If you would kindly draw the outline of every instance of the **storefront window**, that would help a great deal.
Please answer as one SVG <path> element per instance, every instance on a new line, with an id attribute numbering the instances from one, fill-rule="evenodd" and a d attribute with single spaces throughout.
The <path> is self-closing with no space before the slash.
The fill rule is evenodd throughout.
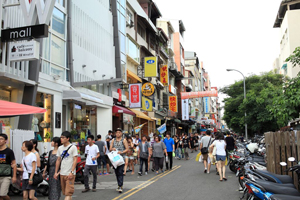
<path id="1" fill-rule="evenodd" d="M 1 90 L 0 88 L 0 100 L 9 101 L 11 100 L 11 92 L 6 90 Z M 0 124 L 1 122 L 3 127 L 6 126 L 11 126 L 11 123 L 10 118 L 0 118 Z"/>
<path id="2" fill-rule="evenodd" d="M 91 134 L 95 136 L 97 135 L 97 107 L 93 106 L 89 106 L 77 103 L 69 103 L 70 109 L 69 122 L 69 126 L 74 140 L 78 141 L 85 140 L 86 136 Z"/>

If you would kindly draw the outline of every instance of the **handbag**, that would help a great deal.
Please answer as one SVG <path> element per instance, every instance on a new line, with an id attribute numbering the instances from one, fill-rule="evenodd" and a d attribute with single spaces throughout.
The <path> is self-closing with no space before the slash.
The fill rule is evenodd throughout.
<path id="1" fill-rule="evenodd" d="M 146 152 L 143 152 L 142 145 L 142 143 L 139 144 L 139 148 L 141 149 L 140 156 L 140 158 L 144 159 L 148 159 L 148 148 L 149 147 L 147 142 L 145 143 L 146 147 L 145 147 L 147 150 Z"/>
<path id="2" fill-rule="evenodd" d="M 43 177 L 41 173 L 37 170 L 37 174 L 34 174 L 33 178 L 32 182 L 33 181 L 32 185 L 36 186 L 40 184 L 42 181 L 43 183 Z M 29 178 L 31 175 L 31 173 L 29 173 L 26 165 L 25 161 L 23 160 L 24 165 L 28 174 L 29 174 Z"/>
<path id="3" fill-rule="evenodd" d="M 9 164 L 0 164 L 0 176 L 11 176 L 12 168 L 11 170 L 11 165 Z"/>
<path id="4" fill-rule="evenodd" d="M 124 164 L 125 164 L 123 157 L 119 154 L 118 153 L 117 151 L 113 151 L 109 153 L 108 156 L 111 162 L 111 163 L 115 169 L 119 166 L 123 165 Z"/>
<path id="5" fill-rule="evenodd" d="M 207 154 L 208 152 L 208 148 L 210 144 L 211 138 L 211 136 L 207 147 L 205 147 L 201 148 L 201 153 L 203 154 Z"/>

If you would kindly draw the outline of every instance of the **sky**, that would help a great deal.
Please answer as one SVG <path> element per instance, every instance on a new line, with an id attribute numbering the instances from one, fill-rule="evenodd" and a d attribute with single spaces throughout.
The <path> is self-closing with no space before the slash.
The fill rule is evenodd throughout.
<path id="1" fill-rule="evenodd" d="M 209 74 L 211 81 L 211 86 L 222 87 L 232 84 L 236 81 L 242 80 L 242 75 L 237 72 L 227 72 L 226 69 L 235 69 L 241 71 L 246 77 L 252 74 L 258 74 L 272 70 L 272 66 L 275 59 L 279 56 L 280 48 L 279 28 L 273 28 L 274 24 L 281 0 L 252 0 L 250 1 L 242 0 L 154 0 L 162 14 L 162 18 L 171 19 L 182 19 L 186 29 L 184 41 L 184 45 L 185 51 L 195 51 L 200 61 L 203 61 L 204 67 Z M 220 97 L 221 101 L 224 97 L 221 93 Z"/>

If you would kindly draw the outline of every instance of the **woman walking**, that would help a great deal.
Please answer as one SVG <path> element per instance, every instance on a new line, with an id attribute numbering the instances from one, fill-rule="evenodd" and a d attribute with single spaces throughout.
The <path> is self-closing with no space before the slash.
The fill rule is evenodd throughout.
<path id="1" fill-rule="evenodd" d="M 181 158 L 181 154 L 180 156 L 179 150 L 181 150 L 180 146 L 179 145 L 180 141 L 176 135 L 174 139 L 176 140 L 174 140 L 175 144 L 175 158 L 179 159 L 180 161 Z"/>
<path id="2" fill-rule="evenodd" d="M 168 155 L 167 152 L 166 147 L 164 143 L 160 141 L 160 137 L 159 136 L 155 136 L 155 141 L 152 146 L 152 151 L 155 164 L 155 168 L 156 172 L 157 175 L 160 168 L 162 173 L 164 172 L 163 170 L 164 154 L 167 156 Z"/>
<path id="3" fill-rule="evenodd" d="M 38 145 L 38 143 L 36 139 L 32 139 L 29 141 L 33 143 L 33 147 L 32 152 L 33 153 L 36 155 L 37 159 L 37 167 L 40 168 L 41 167 L 40 158 L 39 151 L 37 147 Z"/>
<path id="4" fill-rule="evenodd" d="M 220 178 L 219 180 L 222 181 L 227 181 L 227 179 L 225 175 L 225 170 L 226 170 L 225 166 L 226 156 L 226 150 L 225 152 L 226 147 L 226 143 L 225 143 L 223 134 L 219 133 L 221 134 L 218 134 L 215 140 L 211 146 L 210 147 L 211 152 L 215 146 L 216 148 L 216 156 L 217 166 Z"/>
<path id="5" fill-rule="evenodd" d="M 133 164 L 134 158 L 133 153 L 134 149 L 134 145 L 132 141 L 132 138 L 131 137 L 127 137 L 127 140 L 129 149 L 125 156 L 125 163 L 124 172 L 124 176 L 126 175 L 127 167 L 132 169 L 132 173 L 130 174 L 134 175 L 134 162 Z"/>
<path id="6" fill-rule="evenodd" d="M 33 200 L 37 200 L 37 199 L 34 194 L 37 187 L 36 185 L 33 185 L 33 177 L 36 172 L 37 174 L 37 157 L 31 152 L 33 148 L 33 143 L 29 141 L 24 141 L 22 145 L 21 149 L 25 154 L 25 155 L 22 160 L 22 164 L 21 168 L 17 168 L 17 170 L 23 172 L 22 188 L 23 190 L 23 198 L 24 200 L 28 200 L 28 196 L 29 194 L 29 199 Z"/>
<path id="7" fill-rule="evenodd" d="M 48 159 L 48 163 L 45 167 L 43 174 L 44 179 L 46 175 L 46 171 L 48 172 L 49 178 L 49 194 L 48 199 L 51 200 L 55 200 L 60 199 L 61 195 L 61 187 L 60 180 L 58 180 L 54 179 L 54 178 L 57 156 L 56 156 L 58 148 L 61 145 L 61 141 L 59 137 L 55 137 L 52 139 L 51 146 L 55 148 L 49 152 Z"/>

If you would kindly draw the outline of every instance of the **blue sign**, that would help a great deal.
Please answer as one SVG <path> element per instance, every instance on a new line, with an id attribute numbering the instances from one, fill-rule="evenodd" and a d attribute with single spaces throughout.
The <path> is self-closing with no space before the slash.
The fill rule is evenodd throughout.
<path id="1" fill-rule="evenodd" d="M 209 97 L 204 97 L 205 111 L 205 113 L 209 113 Z"/>
<path id="2" fill-rule="evenodd" d="M 166 123 L 165 123 L 158 128 L 157 129 L 160 134 L 164 133 L 165 131 L 166 133 Z"/>
<path id="3" fill-rule="evenodd" d="M 152 64 L 156 62 L 153 60 L 148 60 L 147 62 L 148 64 Z"/>
<path id="4" fill-rule="evenodd" d="M 149 109 L 150 105 L 149 101 L 146 100 L 145 103 L 145 107 L 146 105 L 147 111 Z"/>

